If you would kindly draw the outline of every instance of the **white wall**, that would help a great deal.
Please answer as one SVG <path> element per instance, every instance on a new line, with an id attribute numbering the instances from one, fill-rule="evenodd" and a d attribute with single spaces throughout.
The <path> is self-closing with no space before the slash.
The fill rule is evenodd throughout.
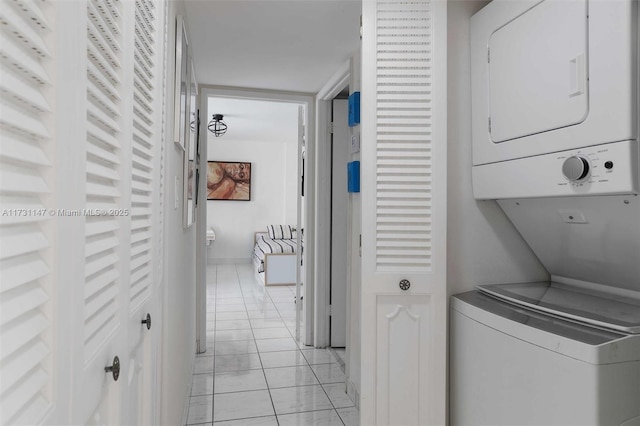
<path id="1" fill-rule="evenodd" d="M 207 226 L 213 227 L 216 233 L 216 240 L 208 254 L 209 259 L 215 263 L 250 262 L 255 232 L 266 232 L 266 226 L 270 224 L 297 224 L 297 105 L 260 101 L 266 110 L 278 108 L 281 112 L 267 123 L 258 118 L 241 122 L 232 120 L 233 116 L 252 113 L 255 101 L 234 100 L 241 104 L 246 102 L 247 108 L 239 108 L 225 120 L 229 127 L 227 134 L 217 138 L 208 133 L 208 160 L 252 162 L 251 201 L 207 201 Z M 218 98 L 211 98 L 209 102 L 209 117 L 214 113 L 228 113 L 222 110 Z M 241 135 L 236 134 L 230 137 L 236 126 L 243 126 Z"/>
<path id="2" fill-rule="evenodd" d="M 191 377 L 195 356 L 195 225 L 187 229 L 183 229 L 183 151 L 175 146 L 173 140 L 173 90 L 175 54 L 175 16 L 184 13 L 182 2 L 170 1 L 168 15 L 166 64 L 167 64 L 165 105 L 166 111 L 166 134 L 164 150 L 164 187 L 165 195 L 164 218 L 165 232 L 164 243 L 165 247 L 164 278 L 164 300 L 162 316 L 162 341 L 161 392 L 162 396 L 161 423 L 168 425 L 182 424 L 185 406 L 189 395 Z M 174 182 L 175 177 L 179 179 L 178 190 L 178 209 L 174 208 L 175 187 Z"/>
<path id="3" fill-rule="evenodd" d="M 448 1 L 448 183 L 448 199 L 447 278 L 449 294 L 472 290 L 475 285 L 489 283 L 519 282 L 548 279 L 548 274 L 495 201 L 474 201 L 471 183 L 471 103 L 469 33 L 469 18 L 488 1 Z"/>

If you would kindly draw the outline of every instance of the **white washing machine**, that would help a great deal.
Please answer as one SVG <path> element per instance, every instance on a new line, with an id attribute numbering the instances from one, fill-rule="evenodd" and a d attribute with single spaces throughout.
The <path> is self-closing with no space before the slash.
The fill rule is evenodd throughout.
<path id="1" fill-rule="evenodd" d="M 640 301 L 616 300 L 604 295 L 561 284 L 541 283 L 495 285 L 455 296 L 451 299 L 451 425 L 581 425 L 613 425 L 640 426 L 640 334 L 631 334 L 640 330 Z M 566 313 L 612 327 L 607 329 L 561 318 Z M 542 306 L 545 313 L 506 302 L 507 299 L 518 300 L 529 306 Z"/>
<path id="2" fill-rule="evenodd" d="M 640 425 L 640 155 L 638 147 L 640 52 L 638 22 L 638 2 L 634 0 L 494 0 L 471 18 L 473 185 L 475 199 L 496 201 L 550 274 L 550 282 L 480 285 L 476 291 L 454 296 L 451 301 L 450 370 L 450 408 L 452 425 Z"/>

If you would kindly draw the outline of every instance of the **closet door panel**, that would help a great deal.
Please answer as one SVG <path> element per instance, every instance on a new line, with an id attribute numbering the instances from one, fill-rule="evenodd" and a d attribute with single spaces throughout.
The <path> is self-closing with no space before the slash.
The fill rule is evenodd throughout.
<path id="1" fill-rule="evenodd" d="M 159 252 L 157 248 L 160 236 L 159 204 L 162 132 L 162 59 L 163 39 L 160 31 L 164 18 L 162 4 L 148 0 L 136 0 L 134 4 L 133 39 L 133 57 L 131 75 L 133 86 L 130 118 L 132 129 L 132 136 L 129 148 L 131 181 L 130 196 L 130 258 L 128 288 L 128 301 L 129 305 L 128 320 L 129 327 L 127 346 L 129 373 L 127 377 L 128 398 L 126 398 L 123 425 L 150 425 L 159 423 L 154 417 L 156 407 L 155 402 L 159 395 L 155 374 L 157 367 L 156 354 L 160 352 L 159 341 L 160 322 L 157 297 L 159 276 Z M 147 320 L 148 314 L 151 324 L 141 323 Z"/>
<path id="2" fill-rule="evenodd" d="M 51 120 L 56 108 L 51 101 L 51 65 L 56 59 L 50 46 L 52 39 L 51 5 L 42 2 L 17 1 L 0 3 L 0 88 L 2 95 L 0 102 L 0 207 L 0 341 L 0 424 L 34 424 L 59 415 L 54 408 L 59 398 L 56 359 L 52 356 L 56 351 L 56 337 L 60 329 L 55 320 L 54 290 L 57 283 L 51 261 L 55 238 L 53 226 L 54 218 L 50 215 L 55 189 L 49 180 L 52 163 L 51 148 L 54 141 L 54 131 Z"/>
<path id="3" fill-rule="evenodd" d="M 446 2 L 438 0 L 379 0 L 363 2 L 363 16 L 361 117 L 362 275 L 361 302 L 361 423 L 369 425 L 421 425 L 446 423 L 446 332 L 447 328 L 446 265 Z"/>

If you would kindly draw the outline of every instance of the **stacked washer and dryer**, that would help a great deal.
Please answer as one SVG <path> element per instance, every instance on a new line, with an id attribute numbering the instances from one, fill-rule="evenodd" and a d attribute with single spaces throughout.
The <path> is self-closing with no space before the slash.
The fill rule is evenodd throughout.
<path id="1" fill-rule="evenodd" d="M 474 291 L 455 296 L 451 299 L 451 424 L 456 425 L 640 425 L 640 216 L 639 91 L 640 53 L 637 0 L 565 0 L 494 0 L 471 18 L 473 178 L 474 197 L 479 200 L 496 200 L 550 274 L 550 282 L 483 284 Z"/>

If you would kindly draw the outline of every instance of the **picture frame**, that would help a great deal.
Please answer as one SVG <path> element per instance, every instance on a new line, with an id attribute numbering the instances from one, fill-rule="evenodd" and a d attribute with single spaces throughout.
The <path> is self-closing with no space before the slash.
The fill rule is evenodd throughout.
<path id="1" fill-rule="evenodd" d="M 199 191 L 200 186 L 199 182 L 200 182 L 201 169 L 203 168 L 201 156 L 200 129 L 201 122 L 200 119 L 200 110 L 196 106 L 195 117 L 195 124 L 194 122 L 196 139 L 195 162 L 195 174 L 196 178 L 195 185 L 195 205 L 197 209 L 200 199 Z M 197 83 L 196 85 L 196 91 L 197 89 Z M 197 102 L 197 95 L 196 100 Z"/>
<path id="2" fill-rule="evenodd" d="M 252 166 L 252 162 L 216 161 L 208 161 L 207 166 L 207 200 L 228 201 L 251 201 Z"/>
<path id="3" fill-rule="evenodd" d="M 195 222 L 196 214 L 197 174 L 197 150 L 198 128 L 197 124 L 198 120 L 198 113 L 197 104 L 198 90 L 194 67 L 191 55 L 188 55 L 187 72 L 188 77 L 186 83 L 187 90 L 186 97 L 188 101 L 185 110 L 186 114 L 186 131 L 183 169 L 184 173 L 184 209 L 183 213 L 184 221 L 184 227 L 188 228 Z"/>
<path id="4" fill-rule="evenodd" d="M 184 151 L 186 147 L 187 128 L 188 118 L 189 117 L 187 109 L 188 105 L 188 83 L 189 75 L 188 71 L 189 47 L 186 29 L 183 17 L 179 15 L 176 18 L 176 34 L 175 57 L 174 105 L 174 132 L 173 139 L 175 144 Z"/>

